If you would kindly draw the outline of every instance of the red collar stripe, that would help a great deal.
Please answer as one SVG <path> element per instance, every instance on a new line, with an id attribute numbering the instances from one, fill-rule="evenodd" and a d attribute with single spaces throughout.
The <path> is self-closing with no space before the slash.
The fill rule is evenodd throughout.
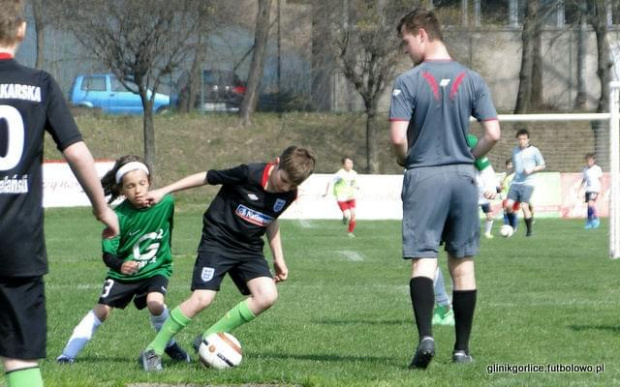
<path id="1" fill-rule="evenodd" d="M 275 168 L 275 163 L 273 162 L 269 162 L 271 163 L 267 163 L 266 167 L 264 168 L 262 177 L 261 184 L 263 188 L 266 188 L 267 183 L 269 176 L 269 172 L 271 171 L 272 167 Z"/>

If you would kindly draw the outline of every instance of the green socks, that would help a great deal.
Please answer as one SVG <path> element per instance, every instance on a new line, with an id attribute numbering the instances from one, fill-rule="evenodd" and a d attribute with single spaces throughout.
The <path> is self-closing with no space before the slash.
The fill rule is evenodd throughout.
<path id="1" fill-rule="evenodd" d="M 204 338 L 213 333 L 222 332 L 230 332 L 236 328 L 257 318 L 247 305 L 247 300 L 245 300 L 236 305 L 236 306 L 226 313 L 226 315 L 209 328 L 203 333 L 203 338 Z"/>
<path id="2" fill-rule="evenodd" d="M 43 387 L 43 382 L 41 374 L 39 367 L 31 367 L 33 368 L 28 368 L 11 371 L 6 373 L 6 381 L 8 387 Z"/>
<path id="3" fill-rule="evenodd" d="M 191 318 L 185 316 L 179 307 L 177 307 L 171 311 L 169 316 L 158 333 L 153 341 L 148 345 L 147 350 L 154 350 L 160 357 L 164 352 L 166 346 L 171 339 L 191 322 Z"/>

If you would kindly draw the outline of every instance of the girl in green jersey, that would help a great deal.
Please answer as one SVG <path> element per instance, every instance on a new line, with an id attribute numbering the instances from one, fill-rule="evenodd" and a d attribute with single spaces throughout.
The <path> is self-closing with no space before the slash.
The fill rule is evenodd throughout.
<path id="1" fill-rule="evenodd" d="M 103 239 L 103 260 L 109 269 L 98 303 L 86 315 L 75 328 L 61 355 L 57 359 L 57 363 L 73 363 L 77 355 L 91 339 L 98 328 L 109 316 L 113 308 L 125 308 L 132 300 L 137 309 L 148 308 L 152 325 L 158 332 L 168 316 L 168 311 L 164 299 L 169 279 L 172 273 L 171 236 L 173 226 L 174 200 L 169 194 L 154 206 L 147 206 L 143 199 L 149 190 L 152 178 L 149 167 L 142 158 L 129 154 L 118 159 L 114 167 L 101 180 L 106 195 L 110 195 L 110 202 L 123 195 L 125 199 L 114 209 L 119 218 L 120 232 L 114 239 Z M 189 355 L 172 339 L 164 351 L 173 359 L 180 361 L 189 361 Z"/>

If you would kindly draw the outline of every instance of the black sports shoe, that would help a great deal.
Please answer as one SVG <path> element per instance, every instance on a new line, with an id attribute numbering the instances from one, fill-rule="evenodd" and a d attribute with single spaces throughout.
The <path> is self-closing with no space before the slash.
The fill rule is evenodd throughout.
<path id="1" fill-rule="evenodd" d="M 63 354 L 57 357 L 56 362 L 59 364 L 72 364 L 76 361 L 72 358 L 68 357 Z"/>
<path id="2" fill-rule="evenodd" d="M 141 353 L 139 360 L 144 370 L 148 372 L 157 371 L 162 371 L 161 356 L 157 354 L 154 350 L 150 349 L 152 350 L 147 350 Z"/>
<path id="3" fill-rule="evenodd" d="M 434 356 L 435 352 L 435 345 L 433 337 L 425 336 L 420 342 L 417 348 L 414 356 L 408 368 L 415 369 L 426 369 Z"/>
<path id="4" fill-rule="evenodd" d="M 458 363 L 462 364 L 471 363 L 474 361 L 473 357 L 466 352 L 467 351 L 460 350 L 459 351 L 455 351 L 452 356 L 452 360 L 454 363 Z"/>
<path id="5" fill-rule="evenodd" d="M 192 343 L 192 346 L 195 352 L 197 353 L 199 352 L 199 348 L 202 342 L 202 334 L 198 334 L 200 335 L 196 336 Z"/>
<path id="6" fill-rule="evenodd" d="M 176 361 L 183 362 L 190 362 L 191 360 L 189 354 L 179 346 L 177 342 L 175 342 L 175 343 L 165 348 L 164 352 L 172 359 Z"/>

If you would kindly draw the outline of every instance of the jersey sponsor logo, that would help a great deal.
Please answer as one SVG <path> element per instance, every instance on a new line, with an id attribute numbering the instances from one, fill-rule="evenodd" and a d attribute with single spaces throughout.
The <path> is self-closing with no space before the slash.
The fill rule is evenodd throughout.
<path id="1" fill-rule="evenodd" d="M 440 87 L 444 87 L 448 86 L 451 81 L 451 79 L 447 78 L 443 79 L 441 79 L 440 83 Z"/>
<path id="2" fill-rule="evenodd" d="M 273 217 L 264 214 L 255 210 L 251 209 L 244 205 L 240 204 L 235 211 L 236 215 L 248 222 L 260 226 L 265 227 L 272 223 L 274 219 Z"/>
<path id="3" fill-rule="evenodd" d="M 247 195 L 249 199 L 253 201 L 257 201 L 259 199 L 257 195 L 253 193 L 250 193 Z"/>
<path id="4" fill-rule="evenodd" d="M 141 231 L 139 230 L 135 230 L 137 231 L 130 232 L 132 231 L 128 232 L 128 236 L 130 236 L 130 237 L 135 235 Z"/>
<path id="5" fill-rule="evenodd" d="M 132 250 L 134 260 L 138 262 L 139 270 L 149 264 L 157 262 L 157 256 L 160 246 L 160 242 L 163 238 L 163 229 L 160 229 L 156 232 L 148 233 L 140 237 L 137 242 L 134 243 Z"/>
<path id="6" fill-rule="evenodd" d="M 212 278 L 213 280 L 215 270 L 214 269 L 214 268 L 207 267 L 203 267 L 201 273 L 201 280 L 204 282 L 209 282 Z"/>
<path id="7" fill-rule="evenodd" d="M 281 212 L 284 207 L 286 203 L 286 201 L 278 198 L 275 202 L 273 208 L 274 212 Z"/>
<path id="8" fill-rule="evenodd" d="M 394 89 L 392 93 L 392 96 L 396 97 L 401 94 L 402 91 L 399 89 Z"/>
<path id="9" fill-rule="evenodd" d="M 16 84 L 0 84 L 0 99 L 17 99 L 30 101 L 35 102 L 41 102 L 41 92 L 40 87 L 28 85 Z"/>
<path id="10" fill-rule="evenodd" d="M 8 176 L 0 179 L 0 194 L 19 194 L 28 193 L 28 175 L 19 176 L 15 175 L 10 180 Z"/>

